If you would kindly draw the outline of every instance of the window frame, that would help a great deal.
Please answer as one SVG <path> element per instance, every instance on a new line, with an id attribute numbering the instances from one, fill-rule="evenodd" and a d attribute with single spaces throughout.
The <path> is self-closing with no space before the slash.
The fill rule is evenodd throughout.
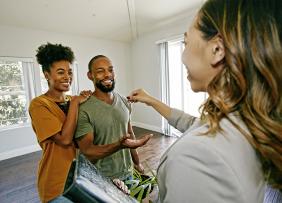
<path id="1" fill-rule="evenodd" d="M 40 74 L 42 70 L 41 66 L 36 62 L 35 61 L 33 57 L 22 57 L 4 56 L 0 56 L 0 61 L 22 62 L 22 73 L 24 89 L 24 94 L 26 98 L 26 114 L 28 118 L 27 122 L 24 123 L 14 124 L 6 126 L 0 126 L 0 132 L 4 131 L 9 130 L 26 127 L 30 127 L 31 125 L 31 121 L 29 115 L 28 110 L 31 100 L 37 96 L 44 94 L 45 92 L 42 91 L 41 79 Z M 78 65 L 77 61 L 74 61 L 72 65 L 73 71 L 73 78 L 71 88 L 71 94 L 74 95 L 78 94 L 79 87 L 78 80 Z"/>
<path id="2" fill-rule="evenodd" d="M 21 62 L 22 64 L 22 75 L 21 77 L 23 78 L 22 83 L 24 86 L 24 93 L 22 94 L 15 94 L 18 95 L 24 95 L 26 99 L 26 111 L 27 121 L 24 123 L 13 124 L 5 126 L 1 126 L 0 128 L 0 132 L 8 130 L 20 128 L 25 127 L 27 127 L 31 125 L 29 116 L 28 112 L 28 108 L 31 100 L 35 95 L 34 80 L 33 82 L 34 76 L 34 61 L 32 57 L 20 57 L 4 56 L 0 56 L 0 60 L 3 61 L 10 62 L 14 62 L 16 63 Z"/>

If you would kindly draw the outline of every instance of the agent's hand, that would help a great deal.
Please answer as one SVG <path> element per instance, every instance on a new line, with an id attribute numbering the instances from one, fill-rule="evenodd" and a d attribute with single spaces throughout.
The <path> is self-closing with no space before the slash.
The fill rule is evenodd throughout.
<path id="1" fill-rule="evenodd" d="M 130 191 L 123 181 L 120 181 L 122 180 L 115 178 L 117 179 L 114 179 L 112 180 L 115 185 L 122 191 L 126 194 L 128 194 L 129 196 L 130 192 Z"/>
<path id="2" fill-rule="evenodd" d="M 138 139 L 131 139 L 129 135 L 126 135 L 121 138 L 120 143 L 120 144 L 122 148 L 126 148 L 135 149 L 144 145 L 148 142 L 148 140 L 154 135 L 152 134 L 148 134 L 146 135 L 145 135 Z"/>
<path id="3" fill-rule="evenodd" d="M 140 162 L 138 165 L 134 164 L 134 167 L 139 173 L 144 174 L 144 168 L 142 164 Z"/>
<path id="4" fill-rule="evenodd" d="M 141 102 L 146 104 L 149 105 L 151 104 L 154 98 L 147 93 L 144 89 L 138 89 L 133 91 L 132 91 L 129 96 L 127 96 L 128 101 L 131 102 Z"/>

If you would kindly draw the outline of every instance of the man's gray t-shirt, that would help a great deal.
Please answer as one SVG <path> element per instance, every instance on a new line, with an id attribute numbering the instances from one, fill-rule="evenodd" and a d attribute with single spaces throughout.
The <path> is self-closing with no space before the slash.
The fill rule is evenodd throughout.
<path id="1" fill-rule="evenodd" d="M 93 96 L 84 103 L 80 105 L 78 119 L 77 127 L 75 135 L 76 140 L 81 138 L 88 133 L 94 133 L 94 145 L 101 145 L 110 144 L 116 142 L 125 135 L 127 134 L 128 128 L 128 123 L 130 119 L 131 107 L 125 98 L 121 96 L 117 93 L 113 92 L 114 96 L 114 100 L 111 105 L 104 102 L 100 100 Z M 130 151 L 129 149 L 123 149 L 118 151 L 111 155 L 97 161 L 95 165 L 100 172 L 104 175 L 108 177 L 115 178 L 121 178 L 126 177 L 132 174 L 133 166 Z"/>

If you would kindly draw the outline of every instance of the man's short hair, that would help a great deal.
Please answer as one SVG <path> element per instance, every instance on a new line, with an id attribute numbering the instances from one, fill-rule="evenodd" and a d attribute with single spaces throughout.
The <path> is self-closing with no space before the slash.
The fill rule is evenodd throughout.
<path id="1" fill-rule="evenodd" d="M 109 58 L 103 55 L 97 55 L 95 56 L 90 60 L 88 64 L 88 69 L 90 73 L 92 70 L 92 65 L 97 59 L 102 58 Z"/>

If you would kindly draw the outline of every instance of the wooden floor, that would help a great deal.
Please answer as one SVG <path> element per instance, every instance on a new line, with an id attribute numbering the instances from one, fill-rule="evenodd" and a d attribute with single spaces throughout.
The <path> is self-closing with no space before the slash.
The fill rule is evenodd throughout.
<path id="1" fill-rule="evenodd" d="M 36 177 L 37 165 L 39 160 L 41 156 L 41 151 L 29 154 L 6 160 L 0 162 L 0 203 L 36 203 L 40 202 L 38 197 L 36 185 Z M 148 143 L 143 147 L 138 149 L 139 155 L 141 162 L 145 168 L 145 172 L 149 172 L 148 165 L 152 170 L 156 170 L 161 156 L 164 151 L 176 140 L 176 138 L 164 136 L 158 133 L 140 128 L 134 127 L 134 131 L 137 137 L 149 133 L 153 133 L 154 135 Z"/>

